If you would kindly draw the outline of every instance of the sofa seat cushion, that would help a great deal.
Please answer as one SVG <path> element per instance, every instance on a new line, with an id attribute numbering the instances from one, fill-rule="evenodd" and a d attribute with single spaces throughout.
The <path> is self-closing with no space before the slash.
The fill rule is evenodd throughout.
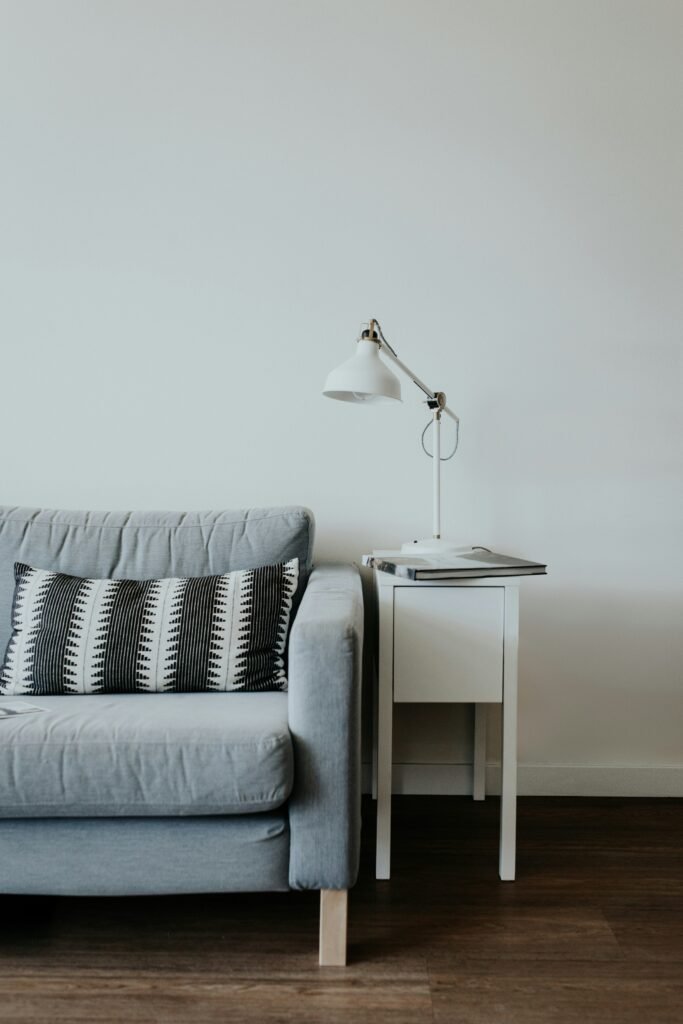
<path id="1" fill-rule="evenodd" d="M 0 818 L 45 817 L 227 815 L 270 811 L 285 802 L 293 785 L 293 753 L 287 718 L 287 693 L 199 693 L 39 697 L 34 704 L 46 710 L 0 721 Z"/>

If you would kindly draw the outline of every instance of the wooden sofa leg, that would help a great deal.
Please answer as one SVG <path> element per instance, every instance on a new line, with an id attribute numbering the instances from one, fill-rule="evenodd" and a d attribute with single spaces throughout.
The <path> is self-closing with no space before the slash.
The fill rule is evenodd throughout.
<path id="1" fill-rule="evenodd" d="M 320 916 L 319 961 L 321 966 L 346 966 L 348 890 L 337 890 L 321 889 Z"/>

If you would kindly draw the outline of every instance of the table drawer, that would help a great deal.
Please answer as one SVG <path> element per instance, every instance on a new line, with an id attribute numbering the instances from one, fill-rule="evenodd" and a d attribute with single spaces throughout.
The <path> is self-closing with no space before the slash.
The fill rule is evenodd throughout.
<path id="1" fill-rule="evenodd" d="M 503 673 L 504 587 L 451 587 L 409 586 L 394 588 L 394 701 L 400 702 L 502 702 Z"/>

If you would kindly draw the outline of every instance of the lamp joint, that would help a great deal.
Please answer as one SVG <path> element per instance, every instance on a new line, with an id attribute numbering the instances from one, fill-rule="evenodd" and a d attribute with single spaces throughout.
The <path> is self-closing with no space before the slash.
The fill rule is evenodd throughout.
<path id="1" fill-rule="evenodd" d="M 361 335 L 361 339 L 370 340 L 376 342 L 381 348 L 381 342 L 379 333 L 375 328 L 377 321 L 371 319 L 367 328 L 363 329 Z"/>
<path id="2" fill-rule="evenodd" d="M 433 398 L 427 399 L 427 405 L 434 413 L 436 418 L 440 420 L 443 409 L 446 407 L 446 393 L 439 391 L 434 393 Z"/>

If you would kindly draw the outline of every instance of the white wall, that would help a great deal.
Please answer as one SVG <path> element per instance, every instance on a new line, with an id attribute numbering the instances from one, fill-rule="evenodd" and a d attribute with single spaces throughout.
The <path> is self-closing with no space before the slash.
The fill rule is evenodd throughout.
<path id="1" fill-rule="evenodd" d="M 683 246 L 682 5 L 676 0 L 482 0 L 334 0 L 98 0 L 0 0 L 0 336 L 2 347 L 2 499 L 5 503 L 73 507 L 203 507 L 302 502 L 317 512 L 319 556 L 350 557 L 430 531 L 430 464 L 418 448 L 426 410 L 407 383 L 402 407 L 361 409 L 321 399 L 324 374 L 350 353 L 361 320 L 377 315 L 399 354 L 448 397 L 463 419 L 461 450 L 444 472 L 445 528 L 453 537 L 548 561 L 550 576 L 528 582 L 523 591 L 520 709 L 522 784 L 528 791 L 683 792 L 681 339 Z M 425 711 L 416 733 L 399 721 L 398 761 L 463 763 L 469 756 L 462 717 Z"/>

